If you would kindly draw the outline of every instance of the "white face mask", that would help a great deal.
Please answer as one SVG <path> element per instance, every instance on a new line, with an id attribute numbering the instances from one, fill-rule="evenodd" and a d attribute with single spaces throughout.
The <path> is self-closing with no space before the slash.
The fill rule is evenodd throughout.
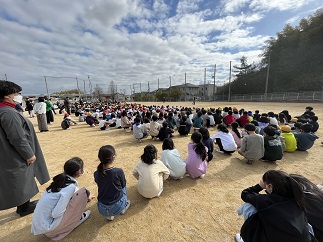
<path id="1" fill-rule="evenodd" d="M 18 104 L 22 103 L 22 99 L 23 99 L 22 95 L 19 94 L 19 95 L 14 96 L 13 101 L 14 101 Z"/>

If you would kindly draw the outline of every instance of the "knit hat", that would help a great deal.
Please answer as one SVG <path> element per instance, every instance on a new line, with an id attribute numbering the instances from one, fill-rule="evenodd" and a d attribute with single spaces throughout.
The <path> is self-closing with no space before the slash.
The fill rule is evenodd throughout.
<path id="1" fill-rule="evenodd" d="M 286 125 L 285 126 L 281 126 L 280 128 L 283 132 L 287 132 L 287 133 L 291 132 L 291 127 Z"/>

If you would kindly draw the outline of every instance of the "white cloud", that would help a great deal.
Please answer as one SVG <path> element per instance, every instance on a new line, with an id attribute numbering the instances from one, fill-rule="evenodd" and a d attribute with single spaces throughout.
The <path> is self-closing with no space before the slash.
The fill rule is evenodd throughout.
<path id="1" fill-rule="evenodd" d="M 0 78 L 6 74 L 9 80 L 15 81 L 22 85 L 26 93 L 42 93 L 46 91 L 44 83 L 44 76 L 65 76 L 73 78 L 59 79 L 49 78 L 48 83 L 50 92 L 76 87 L 76 75 L 82 83 L 90 75 L 93 82 L 107 89 L 109 81 L 114 80 L 120 88 L 127 89 L 129 94 L 131 84 L 142 82 L 142 87 L 144 91 L 149 80 L 152 89 L 157 87 L 157 79 L 160 78 L 160 86 L 167 86 L 169 75 L 173 76 L 173 84 L 181 84 L 184 80 L 184 73 L 187 72 L 187 81 L 197 83 L 204 78 L 204 68 L 208 68 L 208 79 L 212 73 L 214 64 L 218 67 L 217 75 L 221 83 L 221 78 L 227 78 L 229 61 L 238 60 L 243 55 L 250 57 L 250 62 L 257 59 L 264 42 L 270 36 L 257 33 L 257 25 L 269 14 L 263 10 L 266 2 L 256 1 L 251 2 L 258 5 L 259 11 L 245 12 L 239 11 L 248 4 L 242 0 L 228 1 L 226 5 L 222 5 L 230 15 L 223 13 L 220 17 L 218 7 L 205 8 L 206 2 L 201 0 L 190 0 L 180 1 L 176 7 L 172 9 L 169 1 L 157 0 L 149 4 L 143 0 L 123 0 L 113 1 L 95 0 L 91 1 L 79 0 L 38 1 L 34 0 L 24 1 L 12 1 L 0 0 L 0 52 L 2 57 L 0 61 Z M 274 33 L 282 30 L 276 29 Z"/>
<path id="2" fill-rule="evenodd" d="M 270 0 L 272 1 L 264 0 L 252 0 L 249 6 L 249 8 L 255 11 L 260 10 L 264 10 L 268 11 L 272 9 L 277 9 L 281 11 L 291 10 L 299 8 L 309 3 L 311 1 L 309 0 Z"/>

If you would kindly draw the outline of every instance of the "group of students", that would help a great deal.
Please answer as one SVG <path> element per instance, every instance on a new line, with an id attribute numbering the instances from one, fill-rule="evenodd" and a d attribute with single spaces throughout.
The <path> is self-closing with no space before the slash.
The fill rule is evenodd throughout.
<path id="1" fill-rule="evenodd" d="M 41 197 L 37 204 L 33 215 L 31 232 L 35 235 L 43 234 L 47 237 L 53 240 L 59 240 L 63 238 L 67 235 L 75 228 L 85 221 L 90 216 L 91 210 L 86 210 L 86 203 L 95 198 L 85 187 L 78 189 L 77 178 L 81 176 L 84 172 L 84 162 L 78 157 L 73 157 L 64 163 L 64 172 L 55 176 L 52 182 Z M 206 172 L 207 162 L 207 150 L 202 142 L 202 135 L 198 132 L 192 134 L 191 141 L 188 145 L 188 156 L 186 161 L 182 160 L 178 151 L 175 147 L 172 139 L 166 138 L 163 142 L 163 149 L 160 160 L 158 159 L 156 146 L 150 144 L 146 146 L 140 160 L 133 170 L 132 174 L 138 181 L 138 191 L 143 197 L 148 198 L 159 197 L 163 191 L 163 181 L 169 177 L 176 179 L 182 179 L 187 172 L 191 178 L 204 177 Z M 98 156 L 100 163 L 94 173 L 94 180 L 98 186 L 97 206 L 99 213 L 104 216 L 107 220 L 112 221 L 116 215 L 125 214 L 131 203 L 127 196 L 125 175 L 122 169 L 115 167 L 116 156 L 116 152 L 113 146 L 109 145 L 105 145 L 99 149 Z"/>

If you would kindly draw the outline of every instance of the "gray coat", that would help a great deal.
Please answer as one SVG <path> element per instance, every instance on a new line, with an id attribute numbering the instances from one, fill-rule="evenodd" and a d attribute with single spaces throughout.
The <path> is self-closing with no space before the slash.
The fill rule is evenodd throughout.
<path id="1" fill-rule="evenodd" d="M 41 185 L 45 183 L 50 179 L 45 161 L 33 126 L 31 122 L 13 108 L 9 107 L 0 107 L 0 195 L 0 210 L 2 210 L 21 205 L 29 200 L 39 192 L 35 179 L 35 176 Z M 27 166 L 26 161 L 34 155 L 36 156 L 36 161 L 31 166 Z"/>

